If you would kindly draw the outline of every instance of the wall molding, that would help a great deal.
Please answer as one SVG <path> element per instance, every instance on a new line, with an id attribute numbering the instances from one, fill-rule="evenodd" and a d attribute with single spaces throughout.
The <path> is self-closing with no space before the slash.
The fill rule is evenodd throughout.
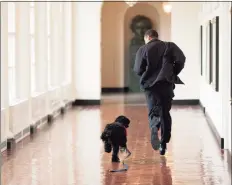
<path id="1" fill-rule="evenodd" d="M 224 138 L 221 137 L 214 124 L 213 121 L 207 112 L 206 108 L 205 108 L 201 102 L 199 103 L 201 104 L 199 104 L 204 114 L 208 124 L 212 133 L 219 145 L 221 149 L 224 149 Z"/>
<path id="2" fill-rule="evenodd" d="M 116 87 L 105 87 L 101 88 L 101 90 L 102 94 L 106 94 L 117 93 L 125 93 L 129 92 L 129 87 L 120 87 L 122 88 Z"/>
<path id="3" fill-rule="evenodd" d="M 204 114 L 205 114 L 205 108 L 201 102 L 200 100 L 199 102 L 200 108 L 201 108 Z"/>
<path id="4" fill-rule="evenodd" d="M 229 169 L 230 173 L 231 171 L 231 164 L 232 160 L 231 162 L 232 157 L 231 152 L 228 150 L 226 150 L 227 162 Z"/>
<path id="5" fill-rule="evenodd" d="M 176 100 L 175 99 L 172 101 L 172 105 L 190 105 L 188 106 L 193 105 L 199 105 L 200 102 L 199 99 L 190 99 Z"/>
<path id="6" fill-rule="evenodd" d="M 81 100 L 77 99 L 73 101 L 72 105 L 75 106 L 87 106 L 100 105 L 101 104 L 101 100 L 91 100 L 85 99 Z"/>
<path id="7" fill-rule="evenodd" d="M 54 111 L 53 112 L 52 114 L 49 114 L 45 116 L 40 119 L 35 123 L 25 128 L 21 131 L 15 135 L 14 136 L 13 138 L 9 138 L 6 140 L 1 142 L 0 145 L 0 149 L 1 151 L 6 149 L 8 150 L 12 150 L 18 142 L 22 140 L 28 136 L 32 136 L 32 135 L 36 134 L 37 130 L 38 127 L 45 123 L 50 124 L 57 118 L 61 115 L 64 115 L 66 111 L 64 110 L 69 109 L 70 109 L 73 102 L 67 102 L 64 107 L 61 107 Z"/>

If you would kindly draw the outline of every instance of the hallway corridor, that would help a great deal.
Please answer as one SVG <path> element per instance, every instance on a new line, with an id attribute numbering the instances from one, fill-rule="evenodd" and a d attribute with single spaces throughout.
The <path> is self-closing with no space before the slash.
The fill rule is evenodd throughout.
<path id="1" fill-rule="evenodd" d="M 61 116 L 51 125 L 46 124 L 42 126 L 33 138 L 27 138 L 17 144 L 15 151 L 10 154 L 6 152 L 3 153 L 2 178 L 2 185 L 227 185 L 231 184 L 230 179 L 226 156 L 222 154 L 208 126 L 200 107 L 196 106 L 176 106 L 172 109 L 173 123 L 172 141 L 168 146 L 168 152 L 165 157 L 160 157 L 158 153 L 153 151 L 149 142 L 149 130 L 147 120 L 147 110 L 145 106 L 115 104 L 113 105 L 107 105 L 75 108 L 69 111 L 62 117 Z M 114 120 L 114 118 L 120 114 L 124 114 L 130 118 L 132 123 L 128 131 L 128 147 L 131 151 L 132 155 L 126 162 L 129 166 L 129 171 L 120 173 L 108 173 L 109 168 L 118 168 L 117 164 L 110 164 L 110 154 L 104 153 L 102 144 L 99 138 L 104 125 Z"/>
<path id="2" fill-rule="evenodd" d="M 1 117 L 0 148 L 2 153 L 0 185 L 231 185 L 231 168 L 228 164 L 232 149 L 231 137 L 232 109 L 232 2 L 220 1 L 189 2 L 159 1 L 123 1 L 94 1 L 90 2 L 66 1 L 1 1 Z M 166 156 L 160 157 L 159 152 L 153 150 L 150 143 L 150 133 L 144 92 L 131 93 L 131 87 L 145 86 L 153 88 L 149 84 L 155 85 L 156 80 L 164 80 L 172 83 L 177 74 L 185 85 L 176 84 L 172 111 L 173 123 L 172 137 Z M 110 173 L 108 169 L 118 169 L 120 165 L 111 163 L 111 154 L 105 153 L 100 135 L 106 124 L 114 121 L 118 115 L 124 115 L 130 118 L 131 124 L 128 130 L 128 147 L 132 154 L 126 161 L 129 167 L 128 172 Z M 155 60 L 141 60 L 141 80 L 134 78 L 135 57 L 139 47 L 143 47 L 151 39 L 174 43 L 184 53 L 186 60 L 184 68 L 180 74 L 177 69 L 180 61 L 178 52 L 164 52 L 169 60 L 164 59 L 162 54 Z M 70 109 L 63 115 L 58 116 L 52 124 L 45 124 L 71 104 L 77 106 Z M 145 32 L 152 28 L 157 34 L 149 39 L 144 39 Z M 210 129 L 205 116 L 212 121 L 211 125 L 220 143 L 216 140 Z M 170 70 L 161 79 L 155 76 L 164 72 L 167 62 Z M 15 148 L 7 151 L 13 143 L 17 143 Z M 143 66 L 156 66 L 153 71 Z M 152 74 L 152 81 L 148 80 L 148 73 Z M 158 66 L 164 66 L 160 72 Z"/>

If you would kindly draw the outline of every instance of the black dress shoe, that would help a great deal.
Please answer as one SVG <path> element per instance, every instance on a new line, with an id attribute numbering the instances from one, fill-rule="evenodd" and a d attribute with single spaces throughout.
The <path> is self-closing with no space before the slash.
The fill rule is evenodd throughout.
<path id="1" fill-rule="evenodd" d="M 160 155 L 165 155 L 167 147 L 166 148 L 166 143 L 164 144 L 160 144 L 160 149 L 159 147 Z"/>
<path id="2" fill-rule="evenodd" d="M 120 161 L 120 159 L 116 156 L 112 156 L 112 162 L 116 162 L 119 163 Z"/>

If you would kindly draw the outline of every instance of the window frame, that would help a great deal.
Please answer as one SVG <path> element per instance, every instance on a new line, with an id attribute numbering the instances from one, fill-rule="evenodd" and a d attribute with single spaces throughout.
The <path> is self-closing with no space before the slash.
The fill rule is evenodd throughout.
<path id="1" fill-rule="evenodd" d="M 16 3 L 14 2 L 7 2 L 8 7 L 7 5 L 8 11 L 7 9 L 8 18 L 7 39 L 8 45 L 7 51 L 8 53 L 8 67 L 7 65 L 8 71 L 8 83 L 9 97 L 9 101 L 10 103 L 15 101 L 16 100 L 18 95 L 17 93 L 16 86 L 17 88 L 16 79 L 17 74 L 16 57 L 17 52 L 16 48 L 17 44 L 16 32 L 17 34 L 16 21 L 16 12 L 17 14 L 16 7 Z M 11 48 L 10 49 L 11 45 L 9 44 L 10 38 L 14 38 L 14 48 Z M 10 13 L 9 12 L 13 10 L 10 10 L 9 7 L 10 4 L 14 6 L 14 10 L 14 11 Z M 11 25 L 14 29 L 11 30 L 10 27 Z M 14 56 L 12 61 L 9 60 Z M 8 23 L 11 23 L 15 26 L 13 26 Z M 11 18 L 12 14 L 13 12 L 13 18 L 12 16 Z M 8 19 L 12 18 L 13 20 Z M 14 50 L 12 52 L 12 49 Z"/>

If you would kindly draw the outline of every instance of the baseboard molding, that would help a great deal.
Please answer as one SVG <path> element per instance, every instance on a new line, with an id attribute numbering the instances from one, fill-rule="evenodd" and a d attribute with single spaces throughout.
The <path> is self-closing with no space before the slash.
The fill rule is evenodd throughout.
<path id="1" fill-rule="evenodd" d="M 205 108 L 201 102 L 199 100 L 199 104 L 204 114 L 205 114 Z"/>
<path id="2" fill-rule="evenodd" d="M 100 105 L 101 104 L 101 100 L 80 100 L 76 99 L 72 104 L 74 106 L 85 106 Z"/>
<path id="3" fill-rule="evenodd" d="M 65 114 L 65 109 L 69 109 L 71 107 L 72 103 L 73 102 L 67 102 L 64 107 L 61 107 L 53 112 L 52 114 L 47 115 L 43 117 L 33 124 L 25 128 L 21 131 L 15 135 L 14 136 L 13 138 L 10 138 L 5 141 L 4 140 L 1 144 L 0 142 L 0 147 L 1 151 L 4 151 L 6 149 L 10 150 L 14 148 L 14 147 L 17 143 L 25 138 L 29 135 L 32 135 L 36 133 L 38 126 L 39 128 L 42 124 L 51 122 L 60 116 Z"/>
<path id="4" fill-rule="evenodd" d="M 228 149 L 226 154 L 227 156 L 227 163 L 229 166 L 228 165 L 229 168 L 230 173 L 231 171 L 231 164 L 232 160 L 231 162 L 232 157 L 231 153 Z"/>
<path id="5" fill-rule="evenodd" d="M 125 93 L 129 92 L 129 88 L 127 87 L 120 87 L 122 88 L 116 87 L 103 87 L 101 90 L 102 94 L 106 94 L 119 93 Z"/>
<path id="6" fill-rule="evenodd" d="M 189 99 L 183 100 L 185 99 L 181 100 L 174 100 L 172 101 L 172 105 L 199 105 L 200 101 L 197 99 Z"/>
<path id="7" fill-rule="evenodd" d="M 224 149 L 224 138 L 221 138 L 220 135 L 217 130 L 215 126 L 214 125 L 213 121 L 209 115 L 208 114 L 206 109 L 202 104 L 200 101 L 200 105 L 204 114 L 205 114 L 206 119 L 211 131 L 213 134 L 219 145 L 221 149 Z"/>
<path id="8" fill-rule="evenodd" d="M 217 130 L 214 125 L 213 121 L 208 114 L 206 110 L 205 112 L 205 116 L 210 128 L 218 143 L 219 144 L 221 149 L 224 149 L 224 138 L 221 138 Z"/>

